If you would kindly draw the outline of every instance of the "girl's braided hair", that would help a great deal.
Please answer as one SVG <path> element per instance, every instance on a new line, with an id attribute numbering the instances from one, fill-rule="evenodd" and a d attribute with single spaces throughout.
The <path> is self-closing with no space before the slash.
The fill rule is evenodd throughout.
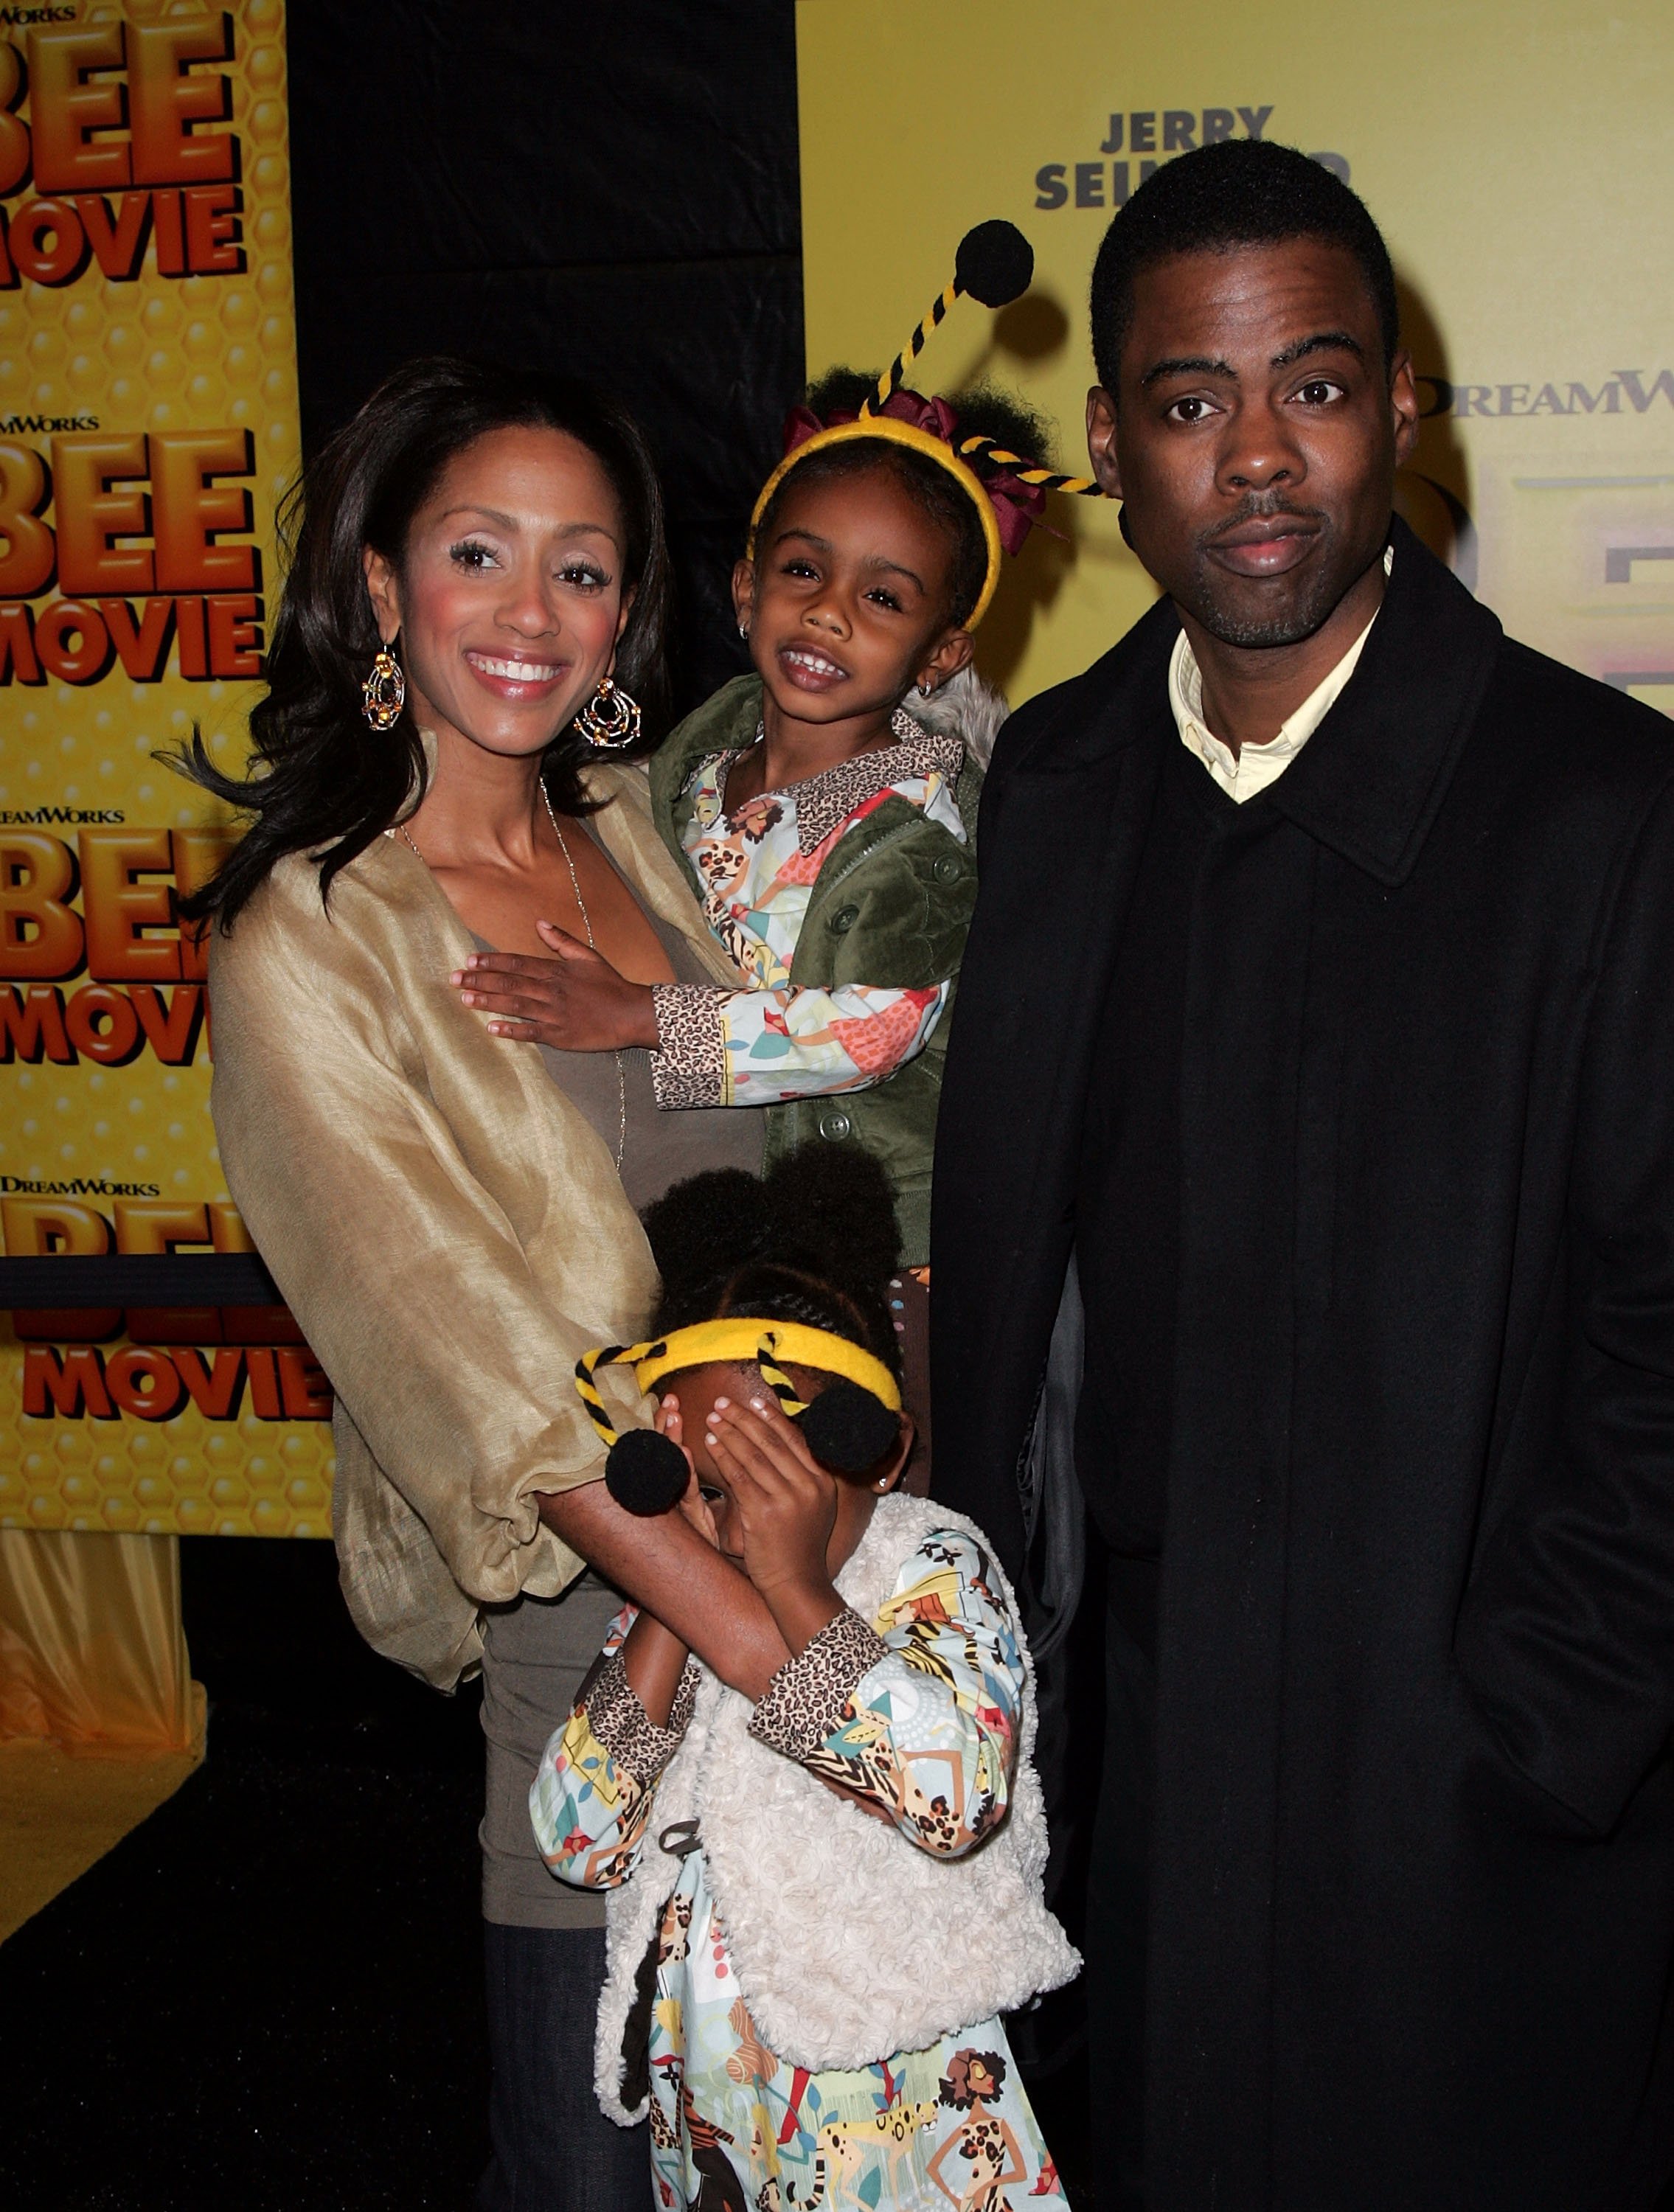
<path id="1" fill-rule="evenodd" d="M 796 1322 L 832 1333 L 871 1352 L 900 1376 L 900 1355 L 886 1292 L 898 1251 L 898 1235 L 887 1180 L 875 1161 L 861 1152 L 821 1143 L 797 1147 L 760 1179 L 740 1170 L 713 1170 L 686 1179 L 645 1209 L 642 1219 L 664 1285 L 652 1324 L 652 1336 L 734 1314 Z"/>

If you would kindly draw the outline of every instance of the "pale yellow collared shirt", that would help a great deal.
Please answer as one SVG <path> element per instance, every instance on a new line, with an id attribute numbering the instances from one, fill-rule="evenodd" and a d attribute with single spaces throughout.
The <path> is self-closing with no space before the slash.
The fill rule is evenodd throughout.
<path id="1" fill-rule="evenodd" d="M 1202 719 L 1201 672 L 1184 629 L 1177 639 L 1169 666 L 1169 701 L 1183 742 L 1236 803 L 1244 803 L 1275 782 L 1316 731 L 1352 676 L 1377 617 L 1376 613 L 1330 673 L 1285 722 L 1273 739 L 1261 745 L 1245 744 L 1237 756 L 1209 730 Z M 1392 568 L 1393 547 L 1384 554 L 1386 577 Z"/>

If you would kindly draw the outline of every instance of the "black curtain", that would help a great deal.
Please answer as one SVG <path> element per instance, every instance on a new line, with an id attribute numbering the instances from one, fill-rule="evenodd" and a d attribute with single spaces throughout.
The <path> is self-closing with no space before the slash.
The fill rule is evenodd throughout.
<path id="1" fill-rule="evenodd" d="M 664 472 L 680 600 L 674 677 L 683 709 L 746 665 L 734 635 L 726 585 L 755 494 L 778 455 L 780 422 L 804 380 L 793 0 L 608 0 L 594 7 L 445 0 L 388 0 L 374 9 L 289 0 L 288 35 L 298 339 L 305 452 L 347 417 L 385 371 L 418 352 L 456 350 L 587 376 L 623 398 L 646 428 Z"/>

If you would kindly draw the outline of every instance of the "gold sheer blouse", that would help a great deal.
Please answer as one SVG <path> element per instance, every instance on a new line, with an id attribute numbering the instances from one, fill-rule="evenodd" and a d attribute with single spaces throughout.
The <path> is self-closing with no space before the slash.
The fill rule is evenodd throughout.
<path id="1" fill-rule="evenodd" d="M 575 1359 L 591 1345 L 633 1340 L 655 1297 L 656 1271 L 606 1145 L 550 1078 L 537 1051 L 494 1038 L 447 981 L 474 943 L 424 866 L 402 842 L 380 838 L 338 874 L 325 911 L 313 866 L 300 855 L 283 860 L 210 954 L 214 1118 L 228 1191 L 336 1391 L 333 1523 L 346 1602 L 372 1645 L 445 1689 L 480 1658 L 479 1606 L 562 1590 L 582 1564 L 540 1521 L 533 1498 L 598 1479 L 602 1448 L 571 1384 Z M 648 908 L 678 929 L 718 984 L 739 983 L 654 826 L 643 769 L 617 766 L 590 771 L 591 795 L 609 799 L 591 826 Z M 618 1414 L 638 1415 L 638 1402 L 614 1370 Z"/>

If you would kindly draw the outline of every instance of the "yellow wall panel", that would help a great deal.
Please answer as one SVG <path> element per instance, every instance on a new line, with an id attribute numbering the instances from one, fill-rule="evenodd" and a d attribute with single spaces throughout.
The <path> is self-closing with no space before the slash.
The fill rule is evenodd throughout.
<path id="1" fill-rule="evenodd" d="M 1026 9 L 1003 0 L 798 0 L 808 369 L 886 362 L 948 274 L 961 232 L 988 215 L 1014 220 L 1036 246 L 1034 292 L 997 318 L 962 301 L 926 353 L 916 382 L 945 392 L 983 373 L 1020 386 L 1058 423 L 1062 465 L 1083 465 L 1087 277 L 1114 201 L 1142 169 L 1211 133 L 1261 136 L 1334 157 L 1385 229 L 1403 285 L 1408 333 L 1430 411 L 1402 507 L 1519 638 L 1674 710 L 1674 327 L 1668 309 L 1674 252 L 1674 16 L 1663 0 L 1541 0 L 1521 5 L 1429 0 L 1395 11 L 1354 0 L 1178 11 L 1063 0 Z M 1106 512 L 1059 500 L 1050 519 L 1074 539 L 1068 550 L 1036 535 L 983 628 L 978 657 L 1017 701 L 1086 665 L 1144 611 L 1152 592 Z"/>

